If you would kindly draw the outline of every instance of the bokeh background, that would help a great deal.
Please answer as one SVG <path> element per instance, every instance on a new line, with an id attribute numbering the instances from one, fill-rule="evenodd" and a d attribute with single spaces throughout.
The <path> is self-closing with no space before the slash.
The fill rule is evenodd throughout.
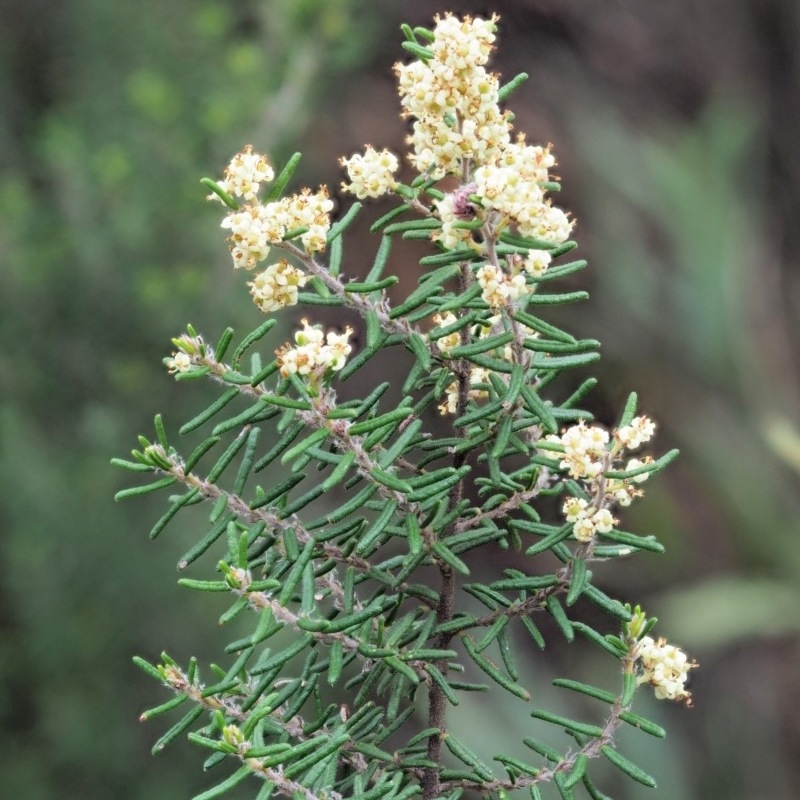
<path id="1" fill-rule="evenodd" d="M 671 732 L 665 743 L 631 741 L 629 750 L 660 782 L 655 792 L 624 784 L 617 797 L 793 800 L 800 784 L 800 587 L 800 346 L 798 342 L 800 224 L 800 5 L 792 0 L 498 0 L 494 3 L 348 0 L 62 0 L 0 1 L 0 795 L 29 800 L 187 798 L 209 784 L 196 751 L 182 744 L 155 759 L 148 753 L 163 724 L 139 725 L 137 714 L 163 696 L 131 663 L 132 654 L 219 657 L 222 642 L 203 599 L 175 587 L 175 562 L 195 532 L 178 524 L 154 544 L 146 539 L 164 497 L 114 505 L 112 497 L 128 478 L 109 467 L 109 458 L 126 454 L 159 410 L 173 431 L 209 398 L 198 385 L 171 382 L 159 362 L 189 320 L 212 339 L 231 321 L 243 332 L 260 321 L 239 277 L 232 275 L 216 209 L 204 204 L 200 176 L 217 174 L 245 141 L 281 162 L 296 149 L 305 153 L 296 185 L 339 184 L 338 157 L 369 143 L 401 149 L 403 133 L 390 67 L 402 55 L 398 23 L 429 24 L 436 10 L 502 14 L 498 71 L 531 75 L 510 103 L 531 142 L 554 142 L 564 189 L 558 201 L 578 217 L 576 236 L 591 267 L 577 279 L 593 298 L 563 322 L 602 341 L 601 384 L 589 405 L 609 423 L 632 388 L 660 426 L 659 447 L 679 446 L 683 455 L 630 511 L 631 530 L 656 533 L 669 548 L 665 557 L 644 555 L 600 580 L 659 616 L 663 631 L 699 659 L 693 710 L 641 701 Z M 478 747 L 528 731 L 500 698 L 461 710 L 458 727 Z M 557 648 L 540 672 L 545 679 L 580 656 Z"/>

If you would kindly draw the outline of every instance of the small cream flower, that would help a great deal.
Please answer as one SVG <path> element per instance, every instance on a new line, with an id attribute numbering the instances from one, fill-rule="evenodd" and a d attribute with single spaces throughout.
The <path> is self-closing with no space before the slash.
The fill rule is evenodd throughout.
<path id="1" fill-rule="evenodd" d="M 179 372 L 186 372 L 190 370 L 192 365 L 191 357 L 185 352 L 178 351 L 172 354 L 172 357 L 165 362 L 168 369 L 171 374 Z"/>

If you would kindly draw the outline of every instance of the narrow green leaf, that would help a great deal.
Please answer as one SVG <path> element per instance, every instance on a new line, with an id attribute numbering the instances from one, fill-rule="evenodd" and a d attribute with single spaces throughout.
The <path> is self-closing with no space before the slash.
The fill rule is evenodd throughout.
<path id="1" fill-rule="evenodd" d="M 570 731 L 586 736 L 600 738 L 603 734 L 603 727 L 591 724 L 579 722 L 559 715 L 553 714 L 545 710 L 537 709 L 532 712 L 531 716 L 541 720 L 564 728 Z"/>
<path id="2" fill-rule="evenodd" d="M 249 670 L 251 675 L 263 674 L 277 667 L 281 667 L 297 655 L 305 650 L 313 639 L 312 634 L 306 633 L 298 638 L 295 642 L 283 650 L 271 656 Z"/>
<path id="3" fill-rule="evenodd" d="M 355 201 L 341 219 L 340 219 L 331 226 L 326 238 L 326 243 L 330 246 L 333 242 L 339 238 L 355 219 L 362 207 L 362 203 Z"/>
<path id="4" fill-rule="evenodd" d="M 370 228 L 370 233 L 375 233 L 396 218 L 409 210 L 409 206 L 403 204 L 393 209 L 385 214 L 373 223 Z"/>
<path id="5" fill-rule="evenodd" d="M 585 773 L 582 780 L 589 796 L 594 800 L 613 800 L 608 796 L 596 788 L 590 779 L 588 773 Z"/>
<path id="6" fill-rule="evenodd" d="M 535 591 L 553 586 L 559 583 L 559 579 L 556 575 L 528 576 L 521 574 L 520 575 L 495 581 L 489 584 L 490 588 L 497 591 L 506 591 L 510 590 L 527 591 Z"/>
<path id="7" fill-rule="evenodd" d="M 488 648 L 505 628 L 510 621 L 509 617 L 504 615 L 497 618 L 487 630 L 485 634 L 477 644 L 474 651 L 481 653 Z"/>
<path id="8" fill-rule="evenodd" d="M 178 580 L 178 584 L 185 588 L 208 592 L 227 592 L 231 590 L 231 586 L 225 581 L 214 581 L 182 578 Z"/>
<path id="9" fill-rule="evenodd" d="M 462 636 L 462 641 L 467 652 L 479 668 L 483 671 L 499 685 L 514 695 L 526 701 L 530 700 L 530 696 L 529 692 L 504 675 L 496 665 L 488 659 L 483 657 L 476 652 L 474 640 L 468 636 Z"/>
<path id="10" fill-rule="evenodd" d="M 586 560 L 582 557 L 575 557 L 571 563 L 571 574 L 569 588 L 565 601 L 567 606 L 572 606 L 585 590 L 588 596 L 589 590 L 595 588 L 587 585 L 588 576 L 587 578 Z"/>
<path id="11" fill-rule="evenodd" d="M 326 743 L 298 761 L 294 761 L 284 769 L 284 777 L 288 780 L 292 780 L 309 768 L 323 759 L 337 752 L 344 744 L 348 738 L 346 734 L 339 734 L 331 737 Z"/>
<path id="12" fill-rule="evenodd" d="M 673 449 L 654 461 L 632 470 L 616 471 L 610 471 L 606 473 L 607 477 L 618 479 L 625 479 L 637 476 L 645 473 L 650 474 L 662 470 L 678 456 L 680 451 L 677 449 Z"/>
<path id="13" fill-rule="evenodd" d="M 320 428 L 313 432 L 307 437 L 297 444 L 292 447 L 283 454 L 281 458 L 281 463 L 284 464 L 295 459 L 311 447 L 324 441 L 330 435 L 331 431 L 326 428 Z"/>
<path id="14" fill-rule="evenodd" d="M 356 455 L 355 451 L 347 451 L 341 457 L 331 473 L 322 485 L 323 491 L 326 492 L 338 485 L 345 477 L 347 473 L 355 461 Z"/>
<path id="15" fill-rule="evenodd" d="M 391 425 L 396 427 L 398 423 L 411 415 L 410 409 L 406 407 L 401 407 L 388 412 L 379 416 L 370 418 L 361 422 L 353 423 L 348 430 L 349 435 L 360 435 Z"/>
<path id="16" fill-rule="evenodd" d="M 226 779 L 212 788 L 194 796 L 191 800 L 211 800 L 224 794 L 243 781 L 247 776 L 252 774 L 252 769 L 246 765 L 239 769 Z"/>
<path id="17" fill-rule="evenodd" d="M 175 483 L 177 479 L 173 476 L 168 476 L 152 483 L 143 486 L 133 487 L 119 491 L 114 495 L 114 500 L 117 501 L 131 497 L 142 495 L 165 488 Z"/>
<path id="18" fill-rule="evenodd" d="M 340 678 L 343 664 L 343 646 L 341 640 L 335 639 L 331 643 L 330 647 L 329 662 L 327 673 L 327 680 L 330 685 L 334 686 Z"/>
<path id="19" fill-rule="evenodd" d="M 381 604 L 372 604 L 350 615 L 344 615 L 330 621 L 327 631 L 329 633 L 345 631 L 358 626 L 367 620 L 376 618 L 381 613 L 383 609 Z"/>
<path id="20" fill-rule="evenodd" d="M 568 642 L 574 641 L 574 634 L 573 627 L 558 599 L 555 595 L 551 594 L 546 598 L 546 606 L 548 611 L 564 635 Z"/>
<path id="21" fill-rule="evenodd" d="M 247 439 L 246 432 L 242 431 L 231 443 L 217 461 L 209 472 L 207 478 L 208 483 L 215 483 L 240 450 L 246 443 Z"/>
<path id="22" fill-rule="evenodd" d="M 521 392 L 525 405 L 531 413 L 535 414 L 540 420 L 546 432 L 552 434 L 558 433 L 558 425 L 554 416 L 550 408 L 544 403 L 536 392 L 530 387 L 523 385 L 521 388 Z"/>
<path id="23" fill-rule="evenodd" d="M 149 536 L 150 540 L 156 538 L 181 508 L 192 502 L 199 494 L 199 487 L 193 487 L 174 501 L 167 512 L 158 520 L 151 530 Z"/>
<path id="24" fill-rule="evenodd" d="M 622 657 L 626 654 L 626 650 L 621 651 L 617 648 L 604 637 L 595 631 L 590 626 L 575 620 L 572 624 L 573 629 L 579 631 L 591 641 L 618 659 Z"/>
<path id="25" fill-rule="evenodd" d="M 185 553 L 178 563 L 178 570 L 184 569 L 201 555 L 207 551 L 222 534 L 226 529 L 229 523 L 236 518 L 236 514 L 230 513 L 225 515 L 214 523 L 212 528 L 208 531 L 204 537 Z"/>
<path id="26" fill-rule="evenodd" d="M 495 755 L 493 759 L 503 764 L 508 770 L 510 775 L 514 780 L 514 773 L 519 774 L 525 774 L 534 777 L 538 775 L 541 770 L 518 759 L 509 756 L 501 755 Z"/>
<path id="27" fill-rule="evenodd" d="M 156 667 L 148 662 L 144 659 L 138 656 L 134 656 L 132 660 L 139 668 L 151 677 L 162 683 L 164 682 L 164 678 Z"/>
<path id="28" fill-rule="evenodd" d="M 182 734 L 202 715 L 205 710 L 203 706 L 198 705 L 191 709 L 188 713 L 157 740 L 152 749 L 152 754 L 155 755 L 163 750 L 169 744 Z"/>
<path id="29" fill-rule="evenodd" d="M 133 462 L 118 458 L 111 458 L 110 463 L 114 466 L 120 467 L 135 472 L 151 472 L 155 470 L 155 467 L 149 464 L 145 464 L 140 462 Z"/>
<path id="30" fill-rule="evenodd" d="M 302 156 L 300 152 L 295 152 L 291 157 L 270 188 L 269 192 L 265 197 L 263 201 L 264 204 L 277 200 L 280 196 L 293 175 L 297 167 Z"/>
<path id="31" fill-rule="evenodd" d="M 638 401 L 638 396 L 636 392 L 631 392 L 626 402 L 624 410 L 618 426 L 620 428 L 630 425 L 632 420 L 635 415 Z"/>
<path id="32" fill-rule="evenodd" d="M 259 472 L 271 463 L 279 455 L 284 452 L 305 428 L 304 424 L 299 421 L 294 421 L 283 431 L 280 439 L 268 450 L 255 464 L 253 468 L 253 472 Z"/>
<path id="33" fill-rule="evenodd" d="M 479 757 L 460 740 L 455 737 L 452 733 L 448 733 L 444 737 L 443 741 L 452 754 L 463 763 L 473 769 L 480 778 L 485 781 L 492 781 L 494 776 L 491 770 L 486 764 L 481 761 Z"/>
<path id="34" fill-rule="evenodd" d="M 437 684 L 448 701 L 454 706 L 460 705 L 458 697 L 439 669 L 433 664 L 427 664 L 425 668 L 433 681 Z"/>
<path id="35" fill-rule="evenodd" d="M 552 548 L 572 535 L 572 523 L 565 523 L 562 527 L 549 534 L 537 543 L 526 549 L 526 555 L 534 555 Z"/>
<path id="36" fill-rule="evenodd" d="M 334 511 L 331 512 L 322 519 L 328 524 L 334 524 L 343 521 L 346 517 L 362 508 L 365 504 L 378 490 L 378 484 L 369 484 L 362 489 L 349 500 Z M 309 527 L 316 527 L 316 521 L 309 523 Z"/>
<path id="37" fill-rule="evenodd" d="M 216 195 L 230 208 L 235 211 L 238 210 L 239 206 L 237 202 L 226 192 L 219 186 L 219 184 L 210 178 L 204 177 L 199 182 Z"/>
<path id="38" fill-rule="evenodd" d="M 369 283 L 352 281 L 345 284 L 344 289 L 346 293 L 364 294 L 368 294 L 372 292 L 379 291 L 394 285 L 399 282 L 398 276 L 389 276 L 381 280 Z"/>
<path id="39" fill-rule="evenodd" d="M 586 598 L 612 616 L 625 622 L 631 621 L 632 617 L 631 611 L 618 601 L 611 598 L 593 585 L 590 584 L 585 586 L 583 593 Z"/>
<path id="40" fill-rule="evenodd" d="M 459 346 L 454 348 L 448 352 L 448 357 L 453 358 L 469 358 L 474 355 L 498 349 L 513 341 L 514 337 L 513 333 L 509 332 L 504 332 L 499 334 L 487 336 L 480 339 L 467 345 Z"/>
<path id="41" fill-rule="evenodd" d="M 248 435 L 244 454 L 233 486 L 233 495 L 241 495 L 252 468 L 256 449 L 261 431 L 258 427 L 251 429 Z"/>
<path id="42" fill-rule="evenodd" d="M 602 754 L 615 766 L 634 780 L 642 784 L 651 788 L 656 788 L 657 785 L 655 779 L 621 754 L 610 745 L 606 745 L 600 748 Z"/>
<path id="43" fill-rule="evenodd" d="M 523 744 L 543 756 L 549 761 L 556 764 L 562 760 L 562 755 L 557 751 L 545 743 L 529 738 L 523 738 Z"/>
<path id="44" fill-rule="evenodd" d="M 498 90 L 498 102 L 505 102 L 509 95 L 519 87 L 524 81 L 528 79 L 528 73 L 522 72 L 506 83 Z"/>
<path id="45" fill-rule="evenodd" d="M 530 636 L 540 649 L 545 649 L 545 641 L 540 631 L 529 617 L 524 616 L 519 618 Z"/>
<path id="46" fill-rule="evenodd" d="M 322 484 L 319 484 L 314 486 L 308 491 L 278 511 L 280 519 L 286 519 L 297 513 L 323 494 L 324 490 Z"/>
<path id="47" fill-rule="evenodd" d="M 556 679 L 552 682 L 554 686 L 568 689 L 592 697 L 610 705 L 614 703 L 616 698 L 613 693 L 598 688 L 590 685 L 569 679 Z"/>
<path id="48" fill-rule="evenodd" d="M 571 771 L 565 778 L 564 784 L 566 789 L 571 789 L 579 783 L 585 775 L 588 764 L 588 756 L 584 753 L 579 753 L 575 758 L 575 763 Z"/>
<path id="49" fill-rule="evenodd" d="M 381 513 L 357 544 L 355 550 L 356 555 L 363 556 L 370 552 L 393 518 L 399 502 L 395 499 L 389 499 L 386 503 Z"/>
<path id="50" fill-rule="evenodd" d="M 154 425 L 156 432 L 158 442 L 165 451 L 169 451 L 169 446 L 161 414 L 156 414 L 154 420 Z"/>
<path id="51" fill-rule="evenodd" d="M 457 572 L 465 576 L 470 576 L 470 571 L 467 565 L 459 558 L 441 541 L 436 541 L 431 548 L 432 552 L 442 561 L 448 565 Z"/>
<path id="52" fill-rule="evenodd" d="M 606 539 L 635 548 L 652 552 L 665 553 L 665 547 L 652 536 L 643 537 L 630 533 L 613 529 L 610 531 L 602 533 L 597 533 L 599 537 Z"/>
<path id="53" fill-rule="evenodd" d="M 391 236 L 383 235 L 381 239 L 375 258 L 369 272 L 366 277 L 365 282 L 368 283 L 379 280 L 388 261 L 389 255 L 391 250 L 392 242 Z"/>
<path id="54" fill-rule="evenodd" d="M 278 599 L 281 606 L 287 607 L 297 586 L 301 579 L 305 568 L 313 556 L 316 545 L 316 543 L 313 539 L 309 539 L 306 543 L 294 564 L 289 574 L 284 580 L 282 589 Z"/>
<path id="55" fill-rule="evenodd" d="M 382 485 L 393 491 L 409 495 L 412 490 L 410 485 L 405 481 L 399 478 L 395 475 L 376 466 L 370 469 L 370 477 Z"/>

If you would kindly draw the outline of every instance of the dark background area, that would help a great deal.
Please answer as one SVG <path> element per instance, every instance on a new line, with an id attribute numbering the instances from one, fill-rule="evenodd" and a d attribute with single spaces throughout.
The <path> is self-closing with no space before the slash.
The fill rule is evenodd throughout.
<path id="1" fill-rule="evenodd" d="M 138 714 L 163 694 L 131 665 L 132 654 L 220 659 L 223 636 L 206 601 L 176 587 L 174 565 L 196 532 L 179 523 L 153 545 L 146 532 L 163 509 L 163 496 L 115 506 L 111 497 L 128 480 L 107 462 L 127 453 L 160 410 L 173 432 L 212 396 L 196 384 L 174 384 L 159 362 L 188 321 L 213 340 L 228 323 L 244 333 L 261 321 L 238 275 L 232 275 L 216 208 L 204 203 L 200 176 L 218 176 L 232 154 L 248 141 L 279 164 L 295 149 L 305 153 L 295 186 L 340 183 L 337 159 L 369 143 L 401 150 L 403 133 L 390 64 L 401 58 L 399 22 L 429 25 L 435 11 L 501 13 L 499 51 L 493 66 L 507 78 L 524 69 L 531 78 L 511 99 L 517 126 L 534 142 L 553 141 L 564 188 L 558 202 L 577 216 L 576 238 L 591 267 L 575 280 L 593 299 L 556 320 L 604 343 L 600 386 L 589 404 L 600 420 L 612 424 L 629 390 L 638 390 L 642 409 L 659 423 L 658 449 L 679 446 L 683 455 L 626 514 L 629 530 L 656 534 L 668 547 L 665 557 L 642 555 L 597 579 L 622 598 L 639 601 L 662 621 L 659 630 L 699 659 L 693 710 L 640 700 L 671 732 L 666 742 L 631 742 L 627 751 L 660 781 L 656 792 L 625 783 L 617 798 L 796 798 L 799 779 L 800 726 L 797 721 L 800 612 L 800 347 L 798 343 L 800 204 L 800 5 L 790 0 L 637 1 L 509 0 L 492 3 L 368 2 L 364 0 L 216 1 L 0 0 L 0 760 L 2 795 L 37 800 L 66 797 L 187 798 L 209 784 L 197 752 L 183 743 L 155 759 L 148 754 L 164 723 L 138 724 Z M 530 718 L 493 696 L 461 707 L 455 724 L 477 748 L 529 734 Z M 592 671 L 581 650 L 557 647 L 531 656 L 530 669 L 546 706 L 550 675 Z M 364 261 L 345 264 L 352 275 L 364 268 L 375 245 L 367 240 L 349 245 Z M 411 284 L 416 276 L 412 258 L 391 264 Z"/>

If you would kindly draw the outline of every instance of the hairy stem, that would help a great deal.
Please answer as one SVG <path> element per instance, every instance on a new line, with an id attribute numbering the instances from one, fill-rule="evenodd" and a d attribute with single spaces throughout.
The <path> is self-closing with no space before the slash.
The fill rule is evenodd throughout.
<path id="1" fill-rule="evenodd" d="M 438 732 L 428 738 L 427 758 L 438 766 L 425 769 L 422 778 L 423 800 L 431 800 L 440 793 L 441 750 L 443 738 L 446 732 L 446 697 L 440 686 L 432 680 L 429 687 L 428 727 L 436 728 Z M 440 625 L 453 619 L 455 608 L 455 575 L 453 569 L 445 563 L 440 563 L 440 580 L 439 601 L 437 607 L 437 624 Z M 461 362 L 458 366 L 456 376 L 458 391 L 456 418 L 463 416 L 466 411 L 469 397 L 471 372 L 469 363 Z M 464 478 L 451 489 L 448 501 L 448 512 L 456 507 L 464 495 Z M 459 293 L 466 291 L 472 281 L 472 273 L 468 262 L 461 265 Z M 438 634 L 434 646 L 438 649 L 447 649 L 453 634 L 445 631 Z M 460 468 L 467 459 L 467 452 L 454 454 L 452 465 L 454 469 Z M 468 327 L 463 327 L 460 332 L 461 345 L 470 341 Z M 447 674 L 447 659 L 438 661 L 435 665 L 446 678 Z M 445 538 L 456 530 L 456 520 L 443 535 Z"/>

